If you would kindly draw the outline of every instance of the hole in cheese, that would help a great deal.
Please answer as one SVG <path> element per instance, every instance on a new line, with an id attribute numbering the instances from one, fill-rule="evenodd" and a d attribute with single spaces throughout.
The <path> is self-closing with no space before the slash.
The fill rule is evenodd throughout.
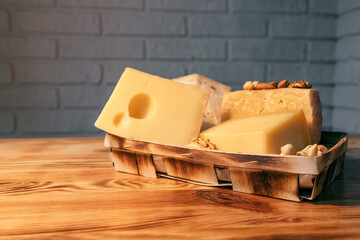
<path id="1" fill-rule="evenodd" d="M 128 122 L 124 113 L 120 113 L 116 114 L 113 120 L 113 124 L 117 127 L 120 127 L 118 128 L 126 126 L 128 123 Z"/>
<path id="2" fill-rule="evenodd" d="M 149 95 L 143 93 L 139 93 L 134 96 L 131 100 L 128 107 L 129 116 L 136 119 L 144 119 L 148 118 L 153 114 L 154 110 L 154 103 L 152 99 Z"/>

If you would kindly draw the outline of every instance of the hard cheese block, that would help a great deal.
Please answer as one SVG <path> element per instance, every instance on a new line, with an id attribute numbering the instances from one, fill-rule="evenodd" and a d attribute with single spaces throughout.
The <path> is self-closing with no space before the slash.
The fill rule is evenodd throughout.
<path id="1" fill-rule="evenodd" d="M 209 91 L 198 87 L 186 85 L 156 76 L 141 72 L 130 68 L 126 68 L 103 110 L 95 123 L 95 126 L 114 135 L 133 139 L 179 145 L 185 145 L 190 143 L 192 139 L 196 138 L 199 134 L 203 116 L 209 96 Z"/>
<path id="2" fill-rule="evenodd" d="M 217 124 L 221 123 L 221 110 L 223 95 L 226 92 L 230 92 L 231 88 L 228 86 L 199 74 L 193 74 L 185 76 L 179 78 L 173 79 L 174 81 L 189 85 L 197 86 L 211 91 L 207 107 L 205 112 L 202 126 L 201 131 L 205 130 Z"/>
<path id="3" fill-rule="evenodd" d="M 273 113 L 266 113 L 249 115 L 231 119 L 205 131 L 200 133 L 200 137 L 209 139 L 213 143 L 215 144 L 217 150 L 236 152 L 263 154 L 279 154 L 282 146 L 289 143 L 293 145 L 297 151 L 302 149 L 310 143 L 310 138 L 308 129 L 303 111 L 301 110 Z"/>
<path id="4" fill-rule="evenodd" d="M 224 94 L 222 109 L 222 122 L 232 118 L 238 117 L 244 114 L 255 113 L 260 113 L 275 112 L 299 109 L 303 110 L 309 130 L 312 144 L 319 143 L 322 129 L 322 110 L 318 90 L 313 89 L 282 88 L 284 89 L 262 90 L 244 90 Z"/>

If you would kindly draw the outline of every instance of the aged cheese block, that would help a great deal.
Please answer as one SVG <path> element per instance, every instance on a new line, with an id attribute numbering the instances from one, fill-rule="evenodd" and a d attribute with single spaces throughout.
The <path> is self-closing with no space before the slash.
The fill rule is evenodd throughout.
<path id="1" fill-rule="evenodd" d="M 178 145 L 185 145 L 190 143 L 192 139 L 198 137 L 204 113 L 210 92 L 208 90 L 197 87 L 179 83 L 130 68 L 126 68 L 104 108 L 95 123 L 95 126 L 111 134 L 127 138 Z"/>
<path id="2" fill-rule="evenodd" d="M 262 113 L 284 111 L 288 110 L 303 109 L 310 133 L 312 144 L 319 143 L 322 129 L 322 112 L 318 90 L 312 89 L 282 88 L 284 89 L 258 90 L 242 90 L 224 94 L 222 109 L 222 121 L 228 120 L 228 119 L 241 116 L 242 114 L 255 113 Z"/>
<path id="3" fill-rule="evenodd" d="M 294 146 L 295 150 L 302 149 L 310 143 L 310 137 L 303 110 L 299 109 L 297 110 L 274 113 L 265 113 L 248 115 L 244 115 L 238 118 L 231 119 L 200 133 L 200 137 L 209 139 L 213 143 L 214 143 L 217 150 L 236 152 L 262 154 L 279 154 L 282 146 L 286 144 L 291 144 Z"/>
<path id="4" fill-rule="evenodd" d="M 226 92 L 230 92 L 231 88 L 228 86 L 199 74 L 193 74 L 174 79 L 173 80 L 184 84 L 198 86 L 202 88 L 207 89 L 211 91 L 207 107 L 204 116 L 202 127 L 202 131 L 220 123 L 221 123 L 221 110 L 223 95 Z"/>

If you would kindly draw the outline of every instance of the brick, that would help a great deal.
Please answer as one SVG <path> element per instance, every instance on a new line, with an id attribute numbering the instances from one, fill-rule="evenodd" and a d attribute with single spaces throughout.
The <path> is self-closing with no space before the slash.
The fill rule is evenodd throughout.
<path id="1" fill-rule="evenodd" d="M 309 64 L 307 67 L 307 81 L 314 84 L 330 84 L 333 82 L 334 64 Z"/>
<path id="2" fill-rule="evenodd" d="M 4 112 L 0 112 L 0 134 L 5 133 L 9 133 L 13 132 L 14 128 L 14 121 L 13 114 Z"/>
<path id="3" fill-rule="evenodd" d="M 235 12 L 261 12 L 282 13 L 280 12 L 289 13 L 302 13 L 306 11 L 306 0 L 270 0 L 272 1 L 266 0 L 233 0 L 230 2 L 231 10 Z"/>
<path id="4" fill-rule="evenodd" d="M 350 11 L 354 9 L 356 9 L 360 8 L 360 1 L 356 0 L 339 0 L 338 3 L 338 13 L 342 13 Z"/>
<path id="5" fill-rule="evenodd" d="M 203 15 L 189 16 L 189 31 L 190 35 L 195 36 L 261 36 L 261 37 L 266 35 L 266 18 L 259 16 L 244 16 L 212 15 Z"/>
<path id="6" fill-rule="evenodd" d="M 324 14 L 333 14 L 333 15 L 337 14 L 337 0 L 310 0 L 310 11 L 311 13 Z"/>
<path id="7" fill-rule="evenodd" d="M 65 38 L 60 41 L 60 54 L 65 58 L 106 59 L 139 59 L 143 58 L 143 41 L 140 39 L 109 38 Z"/>
<path id="8" fill-rule="evenodd" d="M 101 79 L 101 68 L 99 64 L 90 62 L 83 63 L 75 62 L 64 62 L 66 61 L 58 62 L 57 61 L 51 62 L 23 62 L 15 64 L 15 70 L 16 82 L 24 84 L 96 84 L 100 83 Z"/>
<path id="9" fill-rule="evenodd" d="M 348 109 L 335 108 L 334 110 L 333 108 L 332 123 L 333 129 L 336 131 L 342 131 L 350 133 L 360 133 L 360 111 L 359 111 Z"/>
<path id="10" fill-rule="evenodd" d="M 226 11 L 227 7 L 227 4 L 225 0 L 195 0 L 197 1 L 189 0 L 148 0 L 146 5 L 150 8 L 148 9 L 161 10 L 181 11 L 185 11 L 210 12 L 222 12 Z"/>
<path id="11" fill-rule="evenodd" d="M 308 57 L 310 61 L 334 61 L 335 59 L 334 55 L 335 47 L 335 41 L 317 41 L 315 42 L 311 42 L 309 43 L 308 52 Z"/>
<path id="12" fill-rule="evenodd" d="M 32 38 L 28 38 L 26 37 L 22 38 L 14 37 L 9 38 L 4 38 L 0 39 L 0 58 L 3 57 L 9 58 L 18 57 L 46 58 L 54 58 L 56 55 L 56 43 L 54 39 Z"/>
<path id="13" fill-rule="evenodd" d="M 155 36 L 162 35 L 172 35 L 177 36 L 185 34 L 185 22 L 184 17 L 179 16 L 165 13 L 158 13 L 156 14 L 144 12 L 134 12 L 130 13 L 122 12 L 110 12 L 103 15 L 103 20 L 104 32 L 109 35 L 151 35 Z"/>
<path id="14" fill-rule="evenodd" d="M 271 26 L 271 36 L 276 37 L 285 37 L 318 38 L 334 38 L 336 34 L 335 35 L 336 17 L 329 17 L 307 16 L 281 16 L 271 18 L 270 22 Z"/>
<path id="15" fill-rule="evenodd" d="M 47 134 L 54 133 L 60 133 L 64 134 L 69 133 L 98 132 L 100 131 L 94 127 L 94 123 L 98 116 L 100 111 L 98 110 L 80 110 L 61 110 L 52 111 L 50 110 L 20 111 L 17 113 L 18 119 L 18 132 L 23 133 L 43 133 Z"/>
<path id="16" fill-rule="evenodd" d="M 344 84 L 349 83 L 356 83 L 360 82 L 360 61 L 352 61 L 348 62 L 337 62 L 335 66 L 334 75 L 334 82 L 336 83 L 340 83 Z"/>
<path id="17" fill-rule="evenodd" d="M 175 39 L 159 39 L 155 40 L 149 40 L 147 43 L 147 56 L 151 59 L 179 59 L 183 60 L 202 59 L 219 59 L 217 60 L 225 59 L 226 55 L 226 43 L 224 40 L 206 39 L 187 39 L 183 40 Z"/>
<path id="18" fill-rule="evenodd" d="M 342 16 L 338 18 L 337 25 L 337 36 L 340 37 L 352 34 L 360 33 L 360 11 L 354 11 L 356 12 L 351 12 Z"/>
<path id="19" fill-rule="evenodd" d="M 54 11 L 15 11 L 13 15 L 13 21 L 14 31 L 22 33 L 22 32 L 51 33 L 56 33 L 99 34 L 100 30 L 99 16 L 95 13 L 90 13 L 75 11 L 63 11 L 58 10 Z"/>
<path id="20" fill-rule="evenodd" d="M 332 108 L 330 107 L 322 106 L 322 115 L 323 119 L 322 124 L 323 130 L 330 130 L 332 126 Z"/>
<path id="21" fill-rule="evenodd" d="M 4 63 L 0 63 L 0 84 L 10 84 L 12 81 L 12 72 L 10 64 Z"/>
<path id="22" fill-rule="evenodd" d="M 335 49 L 335 56 L 337 60 L 346 60 L 352 58 L 360 58 L 360 43 L 359 45 L 360 40 L 360 36 L 352 36 L 354 37 L 350 37 L 340 38 L 337 42 Z"/>
<path id="23" fill-rule="evenodd" d="M 9 109 L 16 108 L 53 108 L 57 107 L 57 101 L 56 90 L 52 88 L 36 88 L 32 87 L 26 88 L 20 87 L 22 88 L 7 88 L 0 88 L 0 108 L 5 108 Z"/>
<path id="24" fill-rule="evenodd" d="M 334 92 L 333 94 L 334 98 L 333 105 L 339 107 L 343 107 L 352 108 L 360 110 L 360 94 L 359 96 L 360 88 L 360 84 L 355 85 L 351 84 L 352 85 L 338 85 L 334 87 Z"/>
<path id="25" fill-rule="evenodd" d="M 333 87 L 331 86 L 325 86 L 313 84 L 313 89 L 317 89 L 319 92 L 321 103 L 323 107 L 329 107 L 333 106 Z"/>
<path id="26" fill-rule="evenodd" d="M 304 52 L 305 46 L 302 42 L 285 40 L 278 40 L 242 39 L 237 40 L 232 40 L 230 43 L 230 59 L 245 59 L 268 60 L 300 60 L 304 59 Z"/>
<path id="27" fill-rule="evenodd" d="M 0 6 L 4 5 L 7 6 L 18 6 L 16 5 L 23 6 L 54 6 L 55 4 L 55 0 L 0 0 Z"/>
<path id="28" fill-rule="evenodd" d="M 233 87 L 232 91 L 233 90 L 241 89 L 239 88 L 247 81 L 263 81 L 264 71 L 264 65 L 257 63 L 246 63 L 230 62 L 225 63 L 204 63 L 202 64 L 198 63 L 190 65 L 190 70 L 189 74 L 198 73 L 213 79 L 220 82 L 227 84 Z"/>
<path id="29" fill-rule="evenodd" d="M 307 70 L 306 71 L 306 66 L 305 64 L 297 63 L 280 63 L 276 64 L 270 64 L 268 67 L 268 72 L 267 81 L 269 82 L 274 81 L 278 82 L 284 79 L 287 79 L 288 81 L 305 80 L 306 80 Z"/>
<path id="30" fill-rule="evenodd" d="M 102 86 L 92 87 L 85 87 L 62 87 L 60 90 L 60 97 L 61 105 L 65 108 L 98 108 L 98 109 L 103 107 L 113 91 L 113 87 L 106 87 Z"/>
<path id="31" fill-rule="evenodd" d="M 185 75 L 186 73 L 185 67 L 178 63 L 168 62 L 137 62 L 124 61 L 120 62 L 105 63 L 104 70 L 104 82 L 108 84 L 113 84 L 117 83 L 121 75 L 126 67 L 129 67 L 152 74 L 171 79 L 174 78 Z"/>
<path id="32" fill-rule="evenodd" d="M 141 0 L 100 0 L 102 1 L 96 0 L 62 0 L 57 3 L 61 6 L 70 7 L 80 7 L 101 8 L 109 8 L 114 9 L 112 8 L 127 9 L 142 9 L 143 7 L 143 1 Z"/>
<path id="33" fill-rule="evenodd" d="M 3 11 L 0 11 L 0 32 L 5 32 L 9 30 L 9 28 L 8 17 L 7 12 Z"/>

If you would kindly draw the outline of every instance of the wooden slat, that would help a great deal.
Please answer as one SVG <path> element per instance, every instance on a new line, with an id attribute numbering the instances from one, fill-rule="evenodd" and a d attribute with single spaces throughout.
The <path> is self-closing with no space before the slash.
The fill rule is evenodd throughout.
<path id="1" fill-rule="evenodd" d="M 315 178 L 314 185 L 311 196 L 309 199 L 310 200 L 312 200 L 316 198 L 322 191 L 324 186 L 327 179 L 327 175 L 328 169 L 325 169 Z"/>
<path id="2" fill-rule="evenodd" d="M 315 178 L 314 187 L 310 198 L 307 199 L 312 200 L 314 199 L 326 188 L 333 182 L 335 178 L 342 170 L 344 165 L 344 161 L 345 153 L 344 153 L 338 157 L 335 162 L 334 161 L 331 165 Z"/>
<path id="3" fill-rule="evenodd" d="M 157 172 L 167 174 L 166 167 L 164 162 L 163 157 L 156 155 L 152 155 L 154 165 Z"/>
<path id="4" fill-rule="evenodd" d="M 181 178 L 188 179 L 199 182 L 207 183 L 212 184 L 218 184 L 218 182 L 214 167 L 214 165 L 199 163 L 193 163 L 193 162 L 176 159 L 163 157 L 167 172 L 168 175 Z"/>
<path id="5" fill-rule="evenodd" d="M 111 152 L 112 160 L 114 164 L 114 168 L 118 171 L 135 174 L 139 174 L 137 166 L 136 157 L 135 153 L 126 152 L 113 149 Z"/>
<path id="6" fill-rule="evenodd" d="M 232 182 L 233 186 L 233 190 L 246 193 L 256 194 L 278 198 L 283 199 L 294 201 L 300 201 L 299 194 L 299 185 L 298 181 L 299 177 L 297 174 L 284 173 L 271 171 L 248 169 L 230 168 L 230 175 Z"/>
<path id="7" fill-rule="evenodd" d="M 336 141 L 336 133 L 330 134 L 332 133 L 328 133 L 323 136 L 324 137 L 329 137 L 328 142 L 332 144 L 335 144 L 328 152 L 318 157 L 318 168 L 320 172 L 320 170 L 328 168 L 331 164 L 337 160 L 339 156 L 343 155 L 346 151 L 348 142 L 347 139 L 346 135 L 342 134 L 343 133 L 338 133 L 338 137 L 342 137 L 339 141 L 339 138 L 337 143 Z M 322 140 L 326 142 L 326 139 Z"/>
<path id="8" fill-rule="evenodd" d="M 151 155 L 140 154 L 136 154 L 137 165 L 138 169 L 139 175 L 152 178 L 157 178 L 156 170 L 152 159 Z"/>

